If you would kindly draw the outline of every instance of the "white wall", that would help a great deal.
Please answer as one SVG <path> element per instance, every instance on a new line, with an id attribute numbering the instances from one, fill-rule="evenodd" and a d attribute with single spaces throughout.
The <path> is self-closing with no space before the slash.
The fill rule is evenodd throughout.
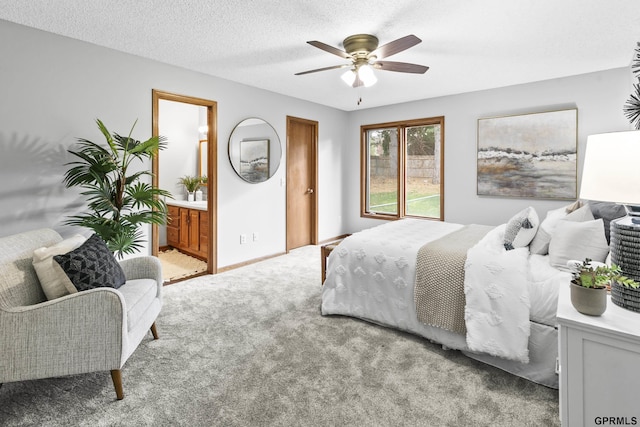
<path id="1" fill-rule="evenodd" d="M 284 252 L 286 248 L 285 188 L 280 186 L 280 179 L 285 176 L 285 152 L 282 164 L 274 178 L 259 184 L 247 184 L 233 172 L 227 158 L 227 141 L 234 126 L 246 117 L 259 117 L 270 122 L 286 147 L 286 117 L 289 115 L 319 121 L 319 239 L 327 239 L 344 233 L 344 225 L 335 219 L 342 215 L 342 143 L 348 116 L 341 111 L 164 64 L 0 20 L 0 40 L 12 42 L 0 43 L 0 236 L 38 227 L 52 227 L 67 235 L 72 232 L 61 225 L 67 215 L 79 212 L 84 202 L 77 192 L 64 188 L 62 181 L 69 155 L 65 152 L 79 136 L 99 142 L 102 138 L 93 121 L 97 118 L 103 120 L 110 130 L 121 133 L 128 132 L 133 122 L 139 119 L 133 137 L 145 139 L 151 136 L 152 109 L 152 89 L 217 101 L 218 125 L 218 180 L 214 184 L 218 190 L 218 266 L 222 267 L 265 256 Z M 260 233 L 260 241 L 239 245 L 239 234 L 255 232 Z"/>
<path id="2" fill-rule="evenodd" d="M 200 118 L 200 110 L 206 111 L 206 107 L 165 100 L 159 100 L 159 125 L 158 134 L 167 138 L 167 147 L 159 153 L 158 162 L 158 184 L 160 188 L 171 192 L 175 200 L 187 200 L 187 193 L 183 185 L 179 183 L 179 178 L 186 176 L 197 176 L 198 172 L 199 152 L 199 134 L 198 130 Z"/>
<path id="3" fill-rule="evenodd" d="M 366 220 L 359 217 L 359 126 L 366 124 L 445 115 L 445 219 L 451 222 L 497 224 L 505 221 L 518 210 L 532 204 L 541 214 L 566 202 L 523 199 L 506 199 L 475 196 L 477 118 L 577 107 L 579 116 L 579 167 L 580 171 L 587 135 L 630 128 L 620 109 L 631 91 L 631 75 L 627 68 L 498 89 L 425 100 L 349 113 L 85 43 L 0 20 L 0 40 L 12 40 L 0 46 L 0 236 L 37 227 L 53 227 L 66 234 L 73 232 L 60 225 L 66 216 L 82 209 L 82 197 L 62 185 L 63 173 L 70 158 L 66 151 L 79 136 L 97 141 L 102 138 L 93 121 L 100 117 L 112 131 L 128 132 L 134 120 L 139 119 L 133 137 L 140 139 L 151 136 L 151 97 L 153 89 L 217 101 L 218 176 L 216 184 L 218 192 L 218 266 L 222 267 L 286 251 L 285 188 L 280 185 L 286 171 L 286 116 L 290 116 L 319 121 L 318 161 L 319 239 L 323 240 L 378 224 L 380 220 Z M 282 164 L 273 178 L 261 184 L 247 184 L 235 174 L 228 161 L 227 144 L 231 132 L 237 123 L 248 117 L 260 117 L 273 125 L 283 145 Z M 258 232 L 261 240 L 240 246 L 239 234 Z"/>
<path id="4" fill-rule="evenodd" d="M 606 71 L 503 88 L 430 99 L 360 111 L 351 114 L 344 148 L 345 204 L 344 211 L 347 218 L 347 227 L 351 232 L 379 224 L 381 220 L 360 218 L 359 194 L 360 152 L 359 132 L 361 125 L 445 115 L 445 220 L 464 224 L 473 223 L 495 225 L 505 222 L 518 211 L 528 206 L 533 206 L 541 217 L 546 216 L 546 211 L 568 203 L 564 201 L 487 197 L 476 196 L 476 172 L 477 120 L 480 118 L 573 108 L 578 108 L 578 158 L 579 180 L 587 136 L 596 133 L 632 129 L 622 112 L 622 107 L 629 96 L 631 88 L 631 80 L 628 67 Z"/>
<path id="5" fill-rule="evenodd" d="M 201 117 L 206 117 L 206 107 L 161 99 L 159 103 L 158 120 L 158 133 L 167 139 L 165 149 L 161 150 L 158 156 L 158 187 L 171 192 L 174 200 L 187 200 L 187 192 L 183 185 L 179 183 L 179 178 L 186 176 L 197 176 L 199 164 L 199 148 Z M 166 226 L 158 226 L 158 239 L 160 248 L 167 245 L 167 239 Z"/>

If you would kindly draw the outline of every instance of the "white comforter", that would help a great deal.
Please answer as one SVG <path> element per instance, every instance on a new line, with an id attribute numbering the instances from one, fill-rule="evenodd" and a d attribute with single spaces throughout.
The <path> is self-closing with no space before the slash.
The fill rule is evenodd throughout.
<path id="1" fill-rule="evenodd" d="M 417 319 L 414 301 L 414 289 L 417 251 L 426 243 L 444 236 L 462 227 L 458 224 L 408 219 L 388 223 L 354 234 L 343 241 L 330 255 L 327 265 L 327 275 L 322 294 L 322 313 L 352 316 L 411 332 L 440 343 L 447 347 L 464 350 L 470 349 L 465 336 L 420 323 Z M 512 286 L 528 290 L 529 310 L 517 313 L 518 317 L 527 317 L 532 321 L 554 326 L 557 303 L 557 294 L 560 284 L 568 282 L 569 273 L 562 273 L 550 266 L 546 256 L 530 255 L 525 248 L 510 255 L 527 265 L 525 274 L 518 273 L 519 277 L 525 279 Z M 500 226 L 482 239 L 488 241 L 499 238 Z M 527 331 L 523 331 L 515 348 L 521 348 L 523 341 L 526 348 Z M 510 326 L 509 314 L 502 313 L 502 323 Z M 491 349 L 479 347 L 472 345 L 482 353 Z M 483 252 L 481 245 L 482 241 L 477 245 L 479 253 Z M 502 357 L 511 356 L 508 349 Z"/>
<path id="2" fill-rule="evenodd" d="M 516 248 L 508 251 L 503 247 L 504 225 L 492 230 L 472 248 L 468 250 L 466 259 L 464 284 L 466 301 L 465 312 L 465 320 L 467 331 L 467 345 L 471 351 L 485 353 L 524 363 L 529 363 L 528 346 L 530 331 L 530 304 L 528 280 L 529 275 L 528 248 Z"/>
<path id="3" fill-rule="evenodd" d="M 322 314 L 337 314 L 355 317 L 417 334 L 441 343 L 449 347 L 459 349 L 466 348 L 464 336 L 452 333 L 420 323 L 417 319 L 414 301 L 414 289 L 416 273 L 416 255 L 422 245 L 461 228 L 459 224 L 410 219 L 398 221 L 393 221 L 354 234 L 345 239 L 330 255 L 327 262 L 327 274 L 322 293 Z"/>

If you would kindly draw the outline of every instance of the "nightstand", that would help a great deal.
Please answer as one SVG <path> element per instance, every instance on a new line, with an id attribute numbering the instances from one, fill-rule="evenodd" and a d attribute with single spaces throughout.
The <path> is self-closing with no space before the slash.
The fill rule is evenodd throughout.
<path id="1" fill-rule="evenodd" d="M 562 286 L 559 292 L 557 319 L 559 327 L 559 376 L 560 418 L 563 426 L 634 425 L 640 424 L 640 405 L 637 400 L 640 395 L 640 314 L 620 307 L 612 303 L 609 295 L 605 314 L 595 317 L 581 314 L 574 309 L 570 301 L 570 286 Z"/>

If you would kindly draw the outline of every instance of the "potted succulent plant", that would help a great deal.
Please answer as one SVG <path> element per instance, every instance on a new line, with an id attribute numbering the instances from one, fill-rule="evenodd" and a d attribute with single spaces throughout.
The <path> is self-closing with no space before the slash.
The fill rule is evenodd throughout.
<path id="1" fill-rule="evenodd" d="M 179 178 L 178 182 L 183 185 L 188 193 L 188 201 L 195 201 L 195 193 L 201 185 L 201 178 L 196 176 L 191 176 L 187 175 Z"/>
<path id="2" fill-rule="evenodd" d="M 594 266 L 591 259 L 587 258 L 582 262 L 574 264 L 574 271 L 571 283 L 571 301 L 574 308 L 581 313 L 594 316 L 600 316 L 606 309 L 606 299 L 607 291 L 613 282 L 626 287 L 636 288 L 640 285 L 632 279 L 623 276 L 620 267 L 615 265 L 608 266 L 602 265 Z"/>

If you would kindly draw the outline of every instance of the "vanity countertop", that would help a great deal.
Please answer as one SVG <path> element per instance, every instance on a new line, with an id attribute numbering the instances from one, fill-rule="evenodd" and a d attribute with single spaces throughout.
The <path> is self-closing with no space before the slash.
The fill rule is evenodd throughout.
<path id="1" fill-rule="evenodd" d="M 191 202 L 184 200 L 167 200 L 165 204 L 170 205 L 181 207 L 200 210 L 207 211 L 207 201 L 195 201 Z"/>

